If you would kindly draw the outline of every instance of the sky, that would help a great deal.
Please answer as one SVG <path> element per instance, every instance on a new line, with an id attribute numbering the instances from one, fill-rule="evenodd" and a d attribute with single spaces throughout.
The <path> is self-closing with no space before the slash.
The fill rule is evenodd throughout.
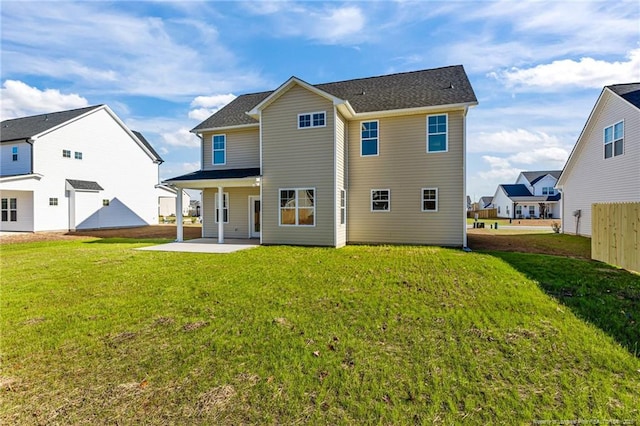
<path id="1" fill-rule="evenodd" d="M 43 1 L 1 1 L 0 6 L 1 48 L 1 118 L 6 119 L 106 103 L 130 128 L 141 132 L 166 161 L 160 166 L 161 180 L 200 169 L 199 139 L 189 131 L 240 94 L 273 90 L 292 76 L 314 84 L 463 64 L 480 104 L 470 109 L 467 118 L 467 194 L 474 200 L 494 193 L 499 183 L 514 183 L 520 171 L 561 170 L 605 85 L 640 81 L 640 2 L 634 1 L 424 1 L 308 2 L 284 1 Z"/>

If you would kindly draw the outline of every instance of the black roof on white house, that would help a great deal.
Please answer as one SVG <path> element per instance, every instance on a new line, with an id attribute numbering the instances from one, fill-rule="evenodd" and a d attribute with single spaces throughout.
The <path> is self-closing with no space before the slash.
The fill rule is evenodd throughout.
<path id="1" fill-rule="evenodd" d="M 104 105 L 95 105 L 95 106 L 50 113 L 4 120 L 0 125 L 0 137 L 2 142 L 10 141 L 25 140 L 37 135 L 93 110 L 103 106 Z"/>
<path id="2" fill-rule="evenodd" d="M 618 84 L 607 86 L 605 86 L 621 97 L 636 107 L 640 109 L 640 83 L 628 83 L 624 84 Z"/>

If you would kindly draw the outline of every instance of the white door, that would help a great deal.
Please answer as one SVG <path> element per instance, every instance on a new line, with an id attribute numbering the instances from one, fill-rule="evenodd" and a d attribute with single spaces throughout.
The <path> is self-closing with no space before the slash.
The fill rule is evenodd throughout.
<path id="1" fill-rule="evenodd" d="M 249 220 L 250 238 L 259 238 L 260 236 L 261 216 L 260 218 L 261 206 L 261 202 L 259 196 L 249 196 Z"/>

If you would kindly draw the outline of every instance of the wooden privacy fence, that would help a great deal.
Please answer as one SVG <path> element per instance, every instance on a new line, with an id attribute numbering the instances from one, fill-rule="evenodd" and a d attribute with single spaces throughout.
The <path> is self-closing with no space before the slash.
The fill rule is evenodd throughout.
<path id="1" fill-rule="evenodd" d="M 478 218 L 481 219 L 485 219 L 496 218 L 497 216 L 497 209 L 483 209 L 485 210 L 471 211 L 467 211 L 467 217 L 470 218 L 474 218 L 476 213 L 477 215 L 478 213 Z"/>
<path id="2" fill-rule="evenodd" d="M 640 272 L 640 203 L 606 203 L 606 204 L 592 204 L 592 228 L 591 255 L 592 259 L 602 261 L 631 271 Z"/>

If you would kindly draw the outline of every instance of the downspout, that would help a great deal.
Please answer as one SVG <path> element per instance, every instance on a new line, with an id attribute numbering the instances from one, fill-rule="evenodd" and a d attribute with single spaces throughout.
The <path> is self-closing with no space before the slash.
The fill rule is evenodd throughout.
<path id="1" fill-rule="evenodd" d="M 33 145 L 35 141 L 33 139 L 29 138 L 28 137 L 25 141 L 30 145 L 30 174 L 33 174 L 34 172 L 34 149 Z"/>

